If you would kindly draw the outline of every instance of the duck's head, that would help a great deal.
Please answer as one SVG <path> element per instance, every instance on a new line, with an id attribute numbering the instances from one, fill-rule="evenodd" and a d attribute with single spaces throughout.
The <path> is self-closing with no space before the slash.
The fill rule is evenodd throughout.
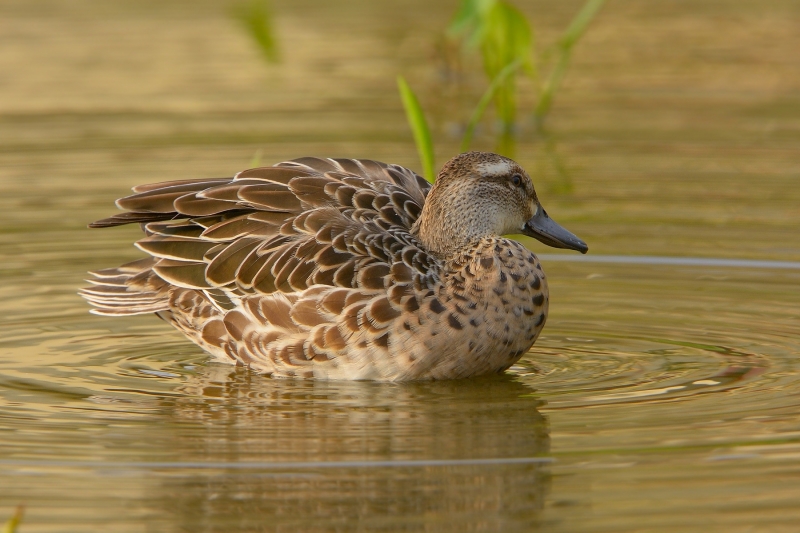
<path id="1" fill-rule="evenodd" d="M 422 213 L 413 230 L 424 246 L 434 254 L 445 256 L 482 237 L 521 234 L 531 236 L 552 247 L 571 249 L 586 253 L 589 247 L 580 239 L 549 218 L 539 201 L 529 175 L 513 160 L 493 153 L 483 152 L 467 152 L 454 157 L 443 166 L 426 200 Z"/>

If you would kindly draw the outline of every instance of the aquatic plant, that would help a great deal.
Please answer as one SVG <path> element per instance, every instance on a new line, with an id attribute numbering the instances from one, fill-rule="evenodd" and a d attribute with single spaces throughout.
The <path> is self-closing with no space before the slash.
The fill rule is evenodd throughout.
<path id="1" fill-rule="evenodd" d="M 517 109 L 516 76 L 520 68 L 532 76 L 536 75 L 533 51 L 534 44 L 532 28 L 523 14 L 512 5 L 502 0 L 463 0 L 461 6 L 448 28 L 447 33 L 452 37 L 461 38 L 465 51 L 478 49 L 481 57 L 483 69 L 490 84 L 492 95 L 488 98 L 494 101 L 496 116 L 500 127 L 497 151 L 509 155 L 513 155 L 514 131 L 517 119 Z"/>
<path id="2" fill-rule="evenodd" d="M 397 83 L 406 114 L 407 120 L 412 130 L 418 152 L 423 168 L 423 175 L 431 183 L 435 180 L 435 175 L 434 150 L 430 132 L 424 112 L 416 96 L 402 76 L 398 76 Z"/>
<path id="3" fill-rule="evenodd" d="M 271 63 L 278 63 L 280 56 L 274 27 L 271 7 L 268 0 L 250 0 L 249 2 L 236 5 L 233 9 L 233 16 L 253 39 L 266 60 Z"/>
<path id="4" fill-rule="evenodd" d="M 568 174 L 555 149 L 555 140 L 545 128 L 545 122 L 570 61 L 573 49 L 602 5 L 605 0 L 588 0 L 571 22 L 559 40 L 552 47 L 537 55 L 532 27 L 522 13 L 505 0 L 464 0 L 446 31 L 449 36 L 460 40 L 463 51 L 467 56 L 477 50 L 489 85 L 471 113 L 465 127 L 460 147 L 462 152 L 468 150 L 476 128 L 490 103 L 494 102 L 495 116 L 499 124 L 495 151 L 510 157 L 514 156 L 518 125 L 518 75 L 525 75 L 532 79 L 536 88 L 532 117 L 536 136 L 543 140 L 544 151 L 561 179 L 560 190 L 567 193 L 572 187 Z M 401 96 L 423 166 L 427 169 L 434 166 L 432 142 L 422 143 L 418 140 L 430 135 L 425 116 L 418 99 L 406 82 L 400 88 Z M 549 72 L 542 78 L 543 66 Z"/>
<path id="5" fill-rule="evenodd" d="M 16 533 L 19 525 L 22 521 L 23 516 L 24 512 L 24 506 L 20 505 L 16 509 L 14 514 L 4 525 L 1 533 Z"/>
<path id="6" fill-rule="evenodd" d="M 536 86 L 535 103 L 531 112 L 535 135 L 541 140 L 545 156 L 555 170 L 560 180 L 554 189 L 561 192 L 569 192 L 572 188 L 571 181 L 564 165 L 557 153 L 555 138 L 545 129 L 545 122 L 569 64 L 573 49 L 606 0 L 588 0 L 571 22 L 559 40 L 542 54 L 537 54 L 533 28 L 522 12 L 505 0 L 463 0 L 446 31 L 447 38 L 459 41 L 464 55 L 468 57 L 478 51 L 488 86 L 467 119 L 460 145 L 461 152 L 468 151 L 477 127 L 490 104 L 494 103 L 495 117 L 498 125 L 495 151 L 513 158 L 517 139 L 520 94 L 517 81 L 518 76 L 528 76 Z M 258 46 L 267 61 L 274 63 L 280 60 L 272 13 L 268 0 L 250 0 L 236 6 L 232 13 Z M 424 110 L 419 99 L 401 75 L 396 82 L 426 179 L 433 181 L 435 170 L 434 145 Z M 260 152 L 253 156 L 252 166 L 260 164 Z M 543 70 L 547 70 L 547 76 L 541 76 Z"/>

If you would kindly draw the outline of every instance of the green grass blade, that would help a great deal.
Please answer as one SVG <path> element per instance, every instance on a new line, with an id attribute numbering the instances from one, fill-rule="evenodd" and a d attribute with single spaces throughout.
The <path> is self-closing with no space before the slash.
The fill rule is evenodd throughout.
<path id="1" fill-rule="evenodd" d="M 269 4 L 267 0 L 252 0 L 247 4 L 242 4 L 235 8 L 233 12 L 234 17 L 239 21 L 247 32 L 253 39 L 268 62 L 276 64 L 279 60 L 279 52 L 272 19 L 272 13 Z"/>
<path id="2" fill-rule="evenodd" d="M 475 46 L 480 35 L 483 31 L 483 20 L 485 19 L 486 13 L 490 11 L 497 2 L 497 0 L 462 0 L 461 4 L 453 19 L 447 29 L 447 34 L 451 37 L 456 37 L 460 35 L 466 35 L 465 43 L 470 46 Z"/>
<path id="3" fill-rule="evenodd" d="M 490 85 L 484 93 L 473 111 L 469 120 L 461 143 L 460 150 L 462 152 L 468 151 L 476 127 L 486 109 L 493 98 L 496 92 L 502 85 L 508 77 L 518 70 L 523 65 L 522 61 L 518 59 L 502 69 L 492 81 Z"/>
<path id="4" fill-rule="evenodd" d="M 262 166 L 262 149 L 258 149 L 253 156 L 250 162 L 250 168 L 257 168 Z"/>
<path id="5" fill-rule="evenodd" d="M 20 505 L 16 509 L 14 515 L 7 521 L 2 530 L 2 533 L 16 533 L 19 525 L 22 521 L 24 511 L 24 507 Z"/>
<path id="6" fill-rule="evenodd" d="M 507 1 L 498 0 L 485 15 L 483 25 L 484 29 L 480 48 L 485 72 L 490 83 L 497 78 L 504 69 L 519 60 L 529 74 L 534 75 L 533 48 L 533 30 L 524 15 Z M 512 157 L 516 140 L 517 106 L 518 99 L 516 77 L 517 68 L 504 76 L 494 91 L 493 99 L 497 118 L 500 128 L 496 146 L 496 152 Z"/>
<path id="7" fill-rule="evenodd" d="M 571 48 L 580 38 L 586 30 L 589 24 L 603 5 L 606 0 L 588 0 L 581 10 L 573 19 L 561 39 L 561 46 L 565 48 Z"/>
<path id="8" fill-rule="evenodd" d="M 406 114 L 407 120 L 412 130 L 417 149 L 423 168 L 423 174 L 426 180 L 432 183 L 435 179 L 434 153 L 431 135 L 424 113 L 418 99 L 402 76 L 398 76 L 397 81 L 400 94 Z"/>
<path id="9" fill-rule="evenodd" d="M 584 6 L 574 18 L 558 43 L 558 56 L 555 64 L 544 84 L 534 112 L 534 116 L 537 127 L 541 128 L 543 122 L 552 105 L 553 100 L 569 64 L 573 47 L 585 32 L 589 24 L 603 5 L 606 0 L 588 0 Z"/>

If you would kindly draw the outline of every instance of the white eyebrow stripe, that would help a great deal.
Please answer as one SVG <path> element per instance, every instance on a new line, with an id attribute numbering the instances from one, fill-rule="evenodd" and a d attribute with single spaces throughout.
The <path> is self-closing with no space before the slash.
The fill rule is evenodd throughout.
<path id="1" fill-rule="evenodd" d="M 480 172 L 488 176 L 504 176 L 510 174 L 512 169 L 510 163 L 503 161 L 498 162 L 486 162 L 480 163 L 477 167 Z"/>

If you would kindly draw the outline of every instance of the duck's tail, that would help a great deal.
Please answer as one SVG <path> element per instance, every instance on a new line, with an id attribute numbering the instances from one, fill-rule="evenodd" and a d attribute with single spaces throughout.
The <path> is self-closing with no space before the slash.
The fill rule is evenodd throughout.
<path id="1" fill-rule="evenodd" d="M 95 278 L 88 280 L 93 286 L 79 290 L 79 294 L 95 307 L 90 312 L 99 315 L 116 316 L 155 313 L 169 310 L 170 285 L 153 272 L 152 268 L 158 260 L 156 258 L 148 257 L 117 267 L 90 272 Z"/>

